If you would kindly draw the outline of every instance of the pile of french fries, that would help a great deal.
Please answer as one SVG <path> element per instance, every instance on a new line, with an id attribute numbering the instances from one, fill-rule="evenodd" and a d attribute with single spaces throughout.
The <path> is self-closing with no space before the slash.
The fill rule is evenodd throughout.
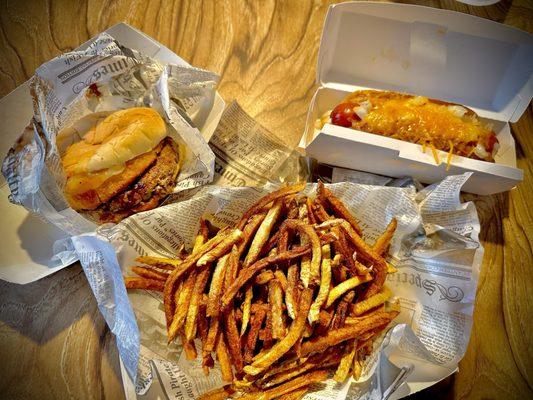
<path id="1" fill-rule="evenodd" d="M 396 228 L 396 219 L 392 220 L 386 230 L 372 246 L 362 239 L 360 227 L 345 205 L 319 181 L 315 199 L 299 194 L 305 184 L 285 187 L 262 198 L 246 211 L 236 226 L 214 231 L 205 220 L 200 220 L 200 228 L 191 254 L 179 254 L 175 259 L 144 256 L 136 260 L 145 266 L 132 268 L 139 277 L 125 277 L 126 288 L 159 290 L 163 292 L 169 343 L 179 337 L 189 360 L 198 358 L 194 340 L 200 340 L 202 365 L 206 374 L 214 367 L 214 356 L 218 360 L 223 379 L 229 383 L 220 389 L 201 396 L 206 399 L 242 398 L 247 399 L 298 399 L 304 396 L 313 384 L 325 380 L 332 374 L 335 380 L 342 382 L 352 374 L 358 380 L 364 360 L 372 351 L 373 341 L 399 313 L 399 303 L 388 302 L 393 293 L 384 285 L 387 274 L 395 271 L 384 258 Z"/>

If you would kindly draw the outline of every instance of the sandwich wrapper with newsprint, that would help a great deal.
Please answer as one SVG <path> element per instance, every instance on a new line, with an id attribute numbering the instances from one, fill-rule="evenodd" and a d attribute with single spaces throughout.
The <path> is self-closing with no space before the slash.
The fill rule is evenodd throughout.
<path id="1" fill-rule="evenodd" d="M 322 163 L 394 177 L 410 176 L 424 183 L 432 183 L 442 180 L 445 176 L 470 172 L 474 173 L 463 188 L 464 191 L 479 194 L 491 194 L 509 190 L 523 180 L 523 171 L 516 167 L 516 150 L 509 123 L 517 121 L 529 105 L 533 92 L 533 38 L 528 33 L 488 20 L 460 13 L 412 5 L 365 3 L 336 4 L 330 7 L 325 22 L 318 56 L 317 77 L 318 88 L 310 105 L 305 131 L 299 146 L 306 154 Z M 491 124 L 500 144 L 494 163 L 457 156 L 452 157 L 450 169 L 446 171 L 447 152 L 439 151 L 439 166 L 430 151 L 424 154 L 420 145 L 329 124 L 325 125 L 321 131 L 315 130 L 315 120 L 339 104 L 346 95 L 360 89 L 389 90 L 414 94 L 465 105 L 475 111 L 486 123 Z"/>
<path id="2" fill-rule="evenodd" d="M 370 360 L 359 383 L 350 381 L 342 386 L 329 381 L 315 393 L 308 395 L 309 399 L 379 398 L 384 397 L 399 398 L 429 386 L 454 372 L 466 349 L 470 333 L 475 293 L 483 251 L 478 239 L 479 223 L 474 204 L 460 204 L 459 192 L 471 174 L 451 176 L 417 193 L 413 186 L 399 187 L 382 187 L 382 178 L 352 171 L 348 176 L 354 182 L 334 184 L 331 188 L 365 224 L 365 234 L 370 241 L 379 234 L 394 215 L 399 219 L 399 227 L 392 244 L 390 262 L 400 270 L 396 275 L 389 277 L 388 284 L 401 301 L 402 311 L 396 325 L 382 340 L 383 349 Z M 191 398 L 221 384 L 220 375 L 215 368 L 207 379 L 198 364 L 186 361 L 180 344 L 167 345 L 161 294 L 149 291 L 133 291 L 127 294 L 121 276 L 131 274 L 129 268 L 139 254 L 168 256 L 183 243 L 189 247 L 198 227 L 198 218 L 203 215 L 213 215 L 212 220 L 220 225 L 228 224 L 238 218 L 244 209 L 265 192 L 255 189 L 205 186 L 193 195 L 182 194 L 181 201 L 130 217 L 118 224 L 66 239 L 56 244 L 55 250 L 80 259 L 103 315 L 116 336 L 123 369 L 123 376 L 127 398 Z M 215 182 L 219 184 L 229 183 L 227 171 L 231 171 L 232 180 L 241 173 L 245 182 L 250 182 L 250 175 L 258 185 L 265 180 L 278 181 L 282 163 L 290 165 L 291 150 L 272 138 L 234 103 L 226 111 L 214 135 L 217 145 Z M 151 43 L 155 59 L 159 53 L 172 60 L 172 53 L 152 40 L 121 23 L 111 35 L 130 48 L 139 48 L 137 42 Z M 383 5 L 348 5 L 349 13 L 370 12 L 375 7 L 387 14 Z M 454 14 L 443 13 L 448 18 L 463 18 Z M 337 164 L 317 156 L 319 161 Z M 245 141 L 252 136 L 263 140 Z M 360 181 L 377 185 L 361 185 Z"/>

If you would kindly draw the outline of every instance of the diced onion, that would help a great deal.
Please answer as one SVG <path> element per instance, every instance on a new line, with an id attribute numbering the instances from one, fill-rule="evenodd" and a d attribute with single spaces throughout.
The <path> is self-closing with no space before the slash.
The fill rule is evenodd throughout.
<path id="1" fill-rule="evenodd" d="M 477 145 L 475 148 L 474 153 L 481 159 L 487 159 L 490 155 L 482 144 L 477 144 Z"/>
<path id="2" fill-rule="evenodd" d="M 461 106 L 457 105 L 451 105 L 449 106 L 448 107 L 449 111 L 450 111 L 456 116 L 460 118 L 461 118 L 467 113 L 467 109 Z"/>

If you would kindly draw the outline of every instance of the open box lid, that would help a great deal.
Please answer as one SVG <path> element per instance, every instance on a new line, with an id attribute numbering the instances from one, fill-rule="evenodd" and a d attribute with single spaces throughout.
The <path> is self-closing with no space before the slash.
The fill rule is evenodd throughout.
<path id="1" fill-rule="evenodd" d="M 465 105 L 473 109 L 483 117 L 504 121 L 516 122 L 528 106 L 533 94 L 533 36 L 523 31 L 485 19 L 457 12 L 412 5 L 365 2 L 336 4 L 330 7 L 325 22 L 318 57 L 317 78 L 318 84 L 352 91 L 355 86 L 412 93 Z"/>

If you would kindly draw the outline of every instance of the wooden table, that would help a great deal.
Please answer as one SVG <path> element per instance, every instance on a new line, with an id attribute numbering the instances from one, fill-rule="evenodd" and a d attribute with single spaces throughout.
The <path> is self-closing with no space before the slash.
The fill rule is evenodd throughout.
<path id="1" fill-rule="evenodd" d="M 271 131 L 296 143 L 304 126 L 306 110 L 315 88 L 315 66 L 322 26 L 328 3 L 317 1 L 273 1 L 245 2 L 239 1 L 132 1 L 1 1 L 0 6 L 0 97 L 29 78 L 40 64 L 63 52 L 69 51 L 98 33 L 122 20 L 145 32 L 176 52 L 193 65 L 215 71 L 221 75 L 220 92 L 226 101 L 237 100 L 245 110 Z M 485 256 L 478 289 L 472 334 L 466 355 L 460 364 L 460 371 L 440 384 L 413 397 L 526 399 L 533 397 L 533 335 L 529 332 L 532 327 L 533 263 L 532 247 L 533 225 L 530 206 L 533 201 L 533 114 L 531 106 L 520 121 L 512 126 L 517 146 L 518 166 L 524 170 L 525 180 L 518 188 L 507 193 L 482 197 L 467 195 L 465 199 L 475 201 L 481 220 Z M 124 398 L 114 337 L 107 328 L 79 265 L 75 265 L 40 281 L 24 286 L 0 282 L 0 398 Z M 533 4 L 526 0 L 502 1 L 494 6 L 478 8 L 451 1 L 418 2 L 477 15 L 533 32 Z"/>

